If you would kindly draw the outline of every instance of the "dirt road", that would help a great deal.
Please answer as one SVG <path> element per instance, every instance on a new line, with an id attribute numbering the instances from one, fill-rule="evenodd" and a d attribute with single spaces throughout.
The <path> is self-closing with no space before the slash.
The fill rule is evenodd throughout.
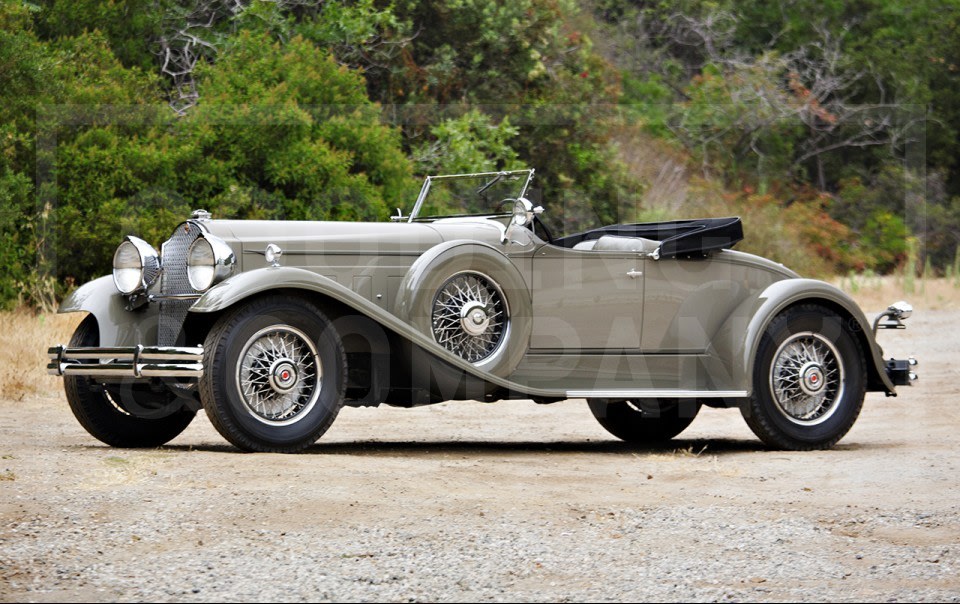
<path id="1" fill-rule="evenodd" d="M 660 449 L 635 449 L 613 440 L 594 421 L 582 400 L 543 407 L 530 402 L 456 403 L 416 409 L 345 409 L 330 432 L 304 456 L 248 455 L 232 451 L 202 416 L 171 446 L 155 451 L 112 450 L 93 441 L 72 418 L 63 398 L 0 402 L 0 600 L 344 600 L 931 600 L 960 601 L 960 348 L 955 337 L 960 311 L 917 312 L 906 332 L 880 334 L 891 352 L 919 357 L 921 381 L 894 399 L 871 393 L 855 429 L 831 452 L 789 453 L 764 450 L 735 411 L 705 410 L 680 440 Z"/>

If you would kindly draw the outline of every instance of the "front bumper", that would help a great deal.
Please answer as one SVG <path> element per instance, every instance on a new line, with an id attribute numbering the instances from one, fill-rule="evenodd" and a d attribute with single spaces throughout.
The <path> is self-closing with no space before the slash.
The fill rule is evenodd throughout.
<path id="1" fill-rule="evenodd" d="M 48 356 L 51 362 L 47 366 L 48 373 L 52 375 L 76 375 L 105 378 L 112 377 L 147 378 L 172 378 L 177 377 L 198 378 L 203 375 L 203 347 L 86 347 L 70 348 L 60 345 L 48 349 Z"/>

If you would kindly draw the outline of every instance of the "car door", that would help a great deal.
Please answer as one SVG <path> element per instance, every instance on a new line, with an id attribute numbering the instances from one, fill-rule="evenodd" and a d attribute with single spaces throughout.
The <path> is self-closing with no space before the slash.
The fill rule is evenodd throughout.
<path id="1" fill-rule="evenodd" d="M 533 318 L 531 349 L 564 352 L 586 351 L 637 350 L 640 346 L 643 316 L 644 258 L 635 251 L 601 251 L 570 249 L 547 245 L 538 250 L 532 261 L 532 304 Z"/>

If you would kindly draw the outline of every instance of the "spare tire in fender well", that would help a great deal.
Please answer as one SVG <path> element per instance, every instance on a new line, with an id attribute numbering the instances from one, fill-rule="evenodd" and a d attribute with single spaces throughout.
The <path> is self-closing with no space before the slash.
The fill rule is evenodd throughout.
<path id="1" fill-rule="evenodd" d="M 529 288 L 516 266 L 505 256 L 491 246 L 467 240 L 455 240 L 434 247 L 415 261 L 400 284 L 395 312 L 398 318 L 412 325 L 425 334 L 433 337 L 433 307 L 439 291 L 453 277 L 459 274 L 479 277 L 483 281 L 492 282 L 491 291 L 503 292 L 508 319 L 502 342 L 489 356 L 476 361 L 474 365 L 486 372 L 505 378 L 513 372 L 527 350 L 532 326 L 532 315 Z"/>

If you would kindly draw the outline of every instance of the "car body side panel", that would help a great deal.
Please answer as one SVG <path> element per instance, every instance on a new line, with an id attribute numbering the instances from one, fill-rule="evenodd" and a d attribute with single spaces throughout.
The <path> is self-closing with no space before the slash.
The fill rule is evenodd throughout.
<path id="1" fill-rule="evenodd" d="M 794 276 L 781 268 L 749 255 L 723 251 L 705 259 L 669 259 L 648 262 L 645 275 L 644 316 L 642 351 L 650 353 L 701 354 L 707 351 L 714 337 L 733 312 L 744 300 L 756 296 L 773 282 Z"/>
<path id="2" fill-rule="evenodd" d="M 287 253 L 301 253 L 305 251 L 321 252 L 335 255 L 342 253 L 387 254 L 420 252 L 443 240 L 438 232 L 426 224 L 354 222 L 309 221 L 213 220 L 203 222 L 210 232 L 227 240 L 237 241 L 246 249 L 262 250 L 269 243 L 276 243 Z"/>
<path id="3" fill-rule="evenodd" d="M 533 351 L 524 358 L 511 380 L 537 388 L 547 388 L 560 383 L 568 390 L 582 391 L 600 389 L 628 389 L 682 392 L 741 391 L 744 385 L 731 382 L 728 370 L 716 371 L 717 359 L 707 354 L 652 354 L 612 352 L 586 352 L 568 353 Z"/>
<path id="4" fill-rule="evenodd" d="M 534 318 L 531 347 L 535 349 L 565 349 L 571 352 L 586 350 L 638 351 L 640 347 L 644 307 L 643 282 L 642 275 L 646 261 L 636 252 L 579 250 L 543 245 L 533 258 L 532 301 Z"/>
<path id="5" fill-rule="evenodd" d="M 148 304 L 134 311 L 126 311 L 127 299 L 118 292 L 111 276 L 103 276 L 85 284 L 68 296 L 59 307 L 58 313 L 80 312 L 85 311 L 94 315 L 98 322 L 101 346 L 122 346 L 151 345 L 156 344 L 159 321 L 158 304 Z"/>
<path id="6" fill-rule="evenodd" d="M 575 396 L 602 396 L 598 392 L 622 391 L 625 395 L 642 396 L 641 390 L 648 390 L 651 396 L 699 397 L 716 395 L 744 396 L 741 390 L 725 392 L 726 383 L 715 382 L 710 375 L 710 365 L 716 361 L 705 355 L 694 355 L 687 359 L 682 371 L 676 371 L 676 358 L 628 357 L 615 353 L 608 356 L 584 355 L 577 360 L 569 356 L 562 360 L 568 364 L 555 366 L 552 375 L 559 377 L 557 370 L 571 379 L 544 380 L 542 376 L 521 369 L 504 378 L 486 372 L 443 349 L 431 337 L 340 284 L 304 269 L 288 267 L 258 269 L 241 274 L 209 290 L 192 308 L 192 312 L 202 313 L 223 310 L 257 293 L 287 289 L 302 289 L 324 295 L 347 305 L 369 317 L 384 328 L 398 334 L 445 365 L 513 393 L 531 397 L 564 398 Z M 644 370 L 652 370 L 661 378 L 647 381 L 630 380 L 630 375 Z M 520 367 L 533 368 L 551 364 L 546 357 L 524 359 Z M 579 363 L 579 367 L 570 367 L 570 361 Z M 591 368 L 600 374 L 589 375 Z"/>

